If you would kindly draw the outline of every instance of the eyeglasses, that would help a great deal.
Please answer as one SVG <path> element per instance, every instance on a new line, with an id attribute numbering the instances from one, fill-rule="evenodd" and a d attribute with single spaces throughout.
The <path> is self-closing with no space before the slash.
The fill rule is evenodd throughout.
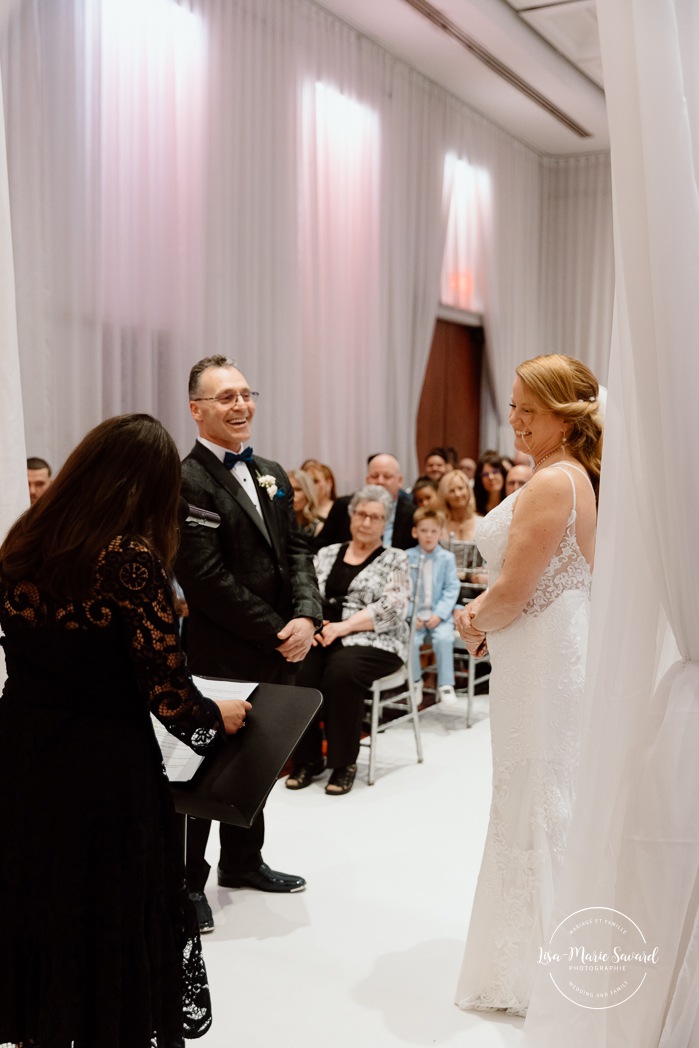
<path id="1" fill-rule="evenodd" d="M 362 519 L 368 519 L 372 524 L 383 523 L 385 522 L 385 515 L 381 515 L 373 513 L 365 512 L 357 509 L 353 511 L 353 516 Z"/>
<path id="2" fill-rule="evenodd" d="M 483 471 L 481 475 L 481 479 L 489 479 L 500 476 L 502 475 L 498 471 L 488 472 Z"/>
<path id="3" fill-rule="evenodd" d="M 242 391 L 233 391 L 210 397 L 190 398 L 194 401 L 214 401 L 224 406 L 234 405 L 239 398 L 245 403 L 256 402 L 259 397 L 259 392 L 255 391 L 246 390 Z"/>

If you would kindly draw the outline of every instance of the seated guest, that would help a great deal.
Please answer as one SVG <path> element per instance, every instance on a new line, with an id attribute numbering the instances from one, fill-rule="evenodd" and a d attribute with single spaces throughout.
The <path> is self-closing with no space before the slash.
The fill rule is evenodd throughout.
<path id="1" fill-rule="evenodd" d="M 475 475 L 477 462 L 468 456 L 459 460 L 458 464 L 458 468 L 466 475 L 472 485 Z"/>
<path id="2" fill-rule="evenodd" d="M 382 546 L 382 534 L 393 502 L 384 488 L 371 484 L 354 493 L 350 505 L 350 542 L 321 548 L 314 559 L 323 605 L 324 625 L 300 668 L 296 683 L 300 686 L 318 688 L 323 694 L 323 706 L 293 753 L 293 769 L 285 784 L 291 790 L 303 789 L 324 771 L 322 723 L 327 744 L 327 765 L 333 770 L 324 791 L 331 796 L 350 792 L 356 773 L 365 698 L 373 680 L 398 670 L 407 657 L 408 627 L 406 621 L 410 592 L 410 576 L 406 552 Z"/>
<path id="3" fill-rule="evenodd" d="M 415 505 L 419 508 L 442 509 L 442 504 L 438 492 L 438 483 L 429 477 L 421 476 L 414 484 L 412 490 L 412 494 Z"/>
<path id="4" fill-rule="evenodd" d="M 455 470 L 443 477 L 439 485 L 438 493 L 445 508 L 445 518 L 442 530 L 441 544 L 447 548 L 451 548 L 448 543 L 455 540 L 473 542 L 477 523 L 480 517 L 476 512 L 475 498 L 465 475 L 459 470 Z"/>
<path id="5" fill-rule="evenodd" d="M 288 475 L 293 493 L 293 507 L 300 530 L 308 537 L 313 537 L 319 529 L 318 511 L 315 490 L 310 474 L 302 470 L 289 471 Z"/>
<path id="6" fill-rule="evenodd" d="M 401 490 L 403 478 L 399 462 L 392 454 L 380 453 L 372 456 L 368 461 L 366 483 L 383 487 L 390 494 L 391 508 L 388 513 L 382 541 L 384 546 L 405 549 L 416 544 L 412 534 L 412 519 L 415 507 L 412 497 Z M 346 495 L 336 500 L 321 533 L 316 539 L 316 546 L 321 547 L 347 541 L 350 537 L 349 507 L 352 496 Z"/>
<path id="7" fill-rule="evenodd" d="M 423 474 L 428 477 L 434 480 L 438 483 L 442 476 L 453 468 L 449 458 L 449 453 L 447 449 L 442 447 L 435 447 L 428 452 L 424 461 Z"/>
<path id="8" fill-rule="evenodd" d="M 524 452 L 517 450 L 513 451 L 512 460 L 515 465 L 525 465 L 533 469 L 534 465 L 534 459 L 529 455 Z"/>
<path id="9" fill-rule="evenodd" d="M 533 474 L 533 470 L 530 466 L 522 465 L 515 465 L 507 472 L 505 486 L 506 497 L 526 484 L 531 478 Z"/>
<path id="10" fill-rule="evenodd" d="M 454 554 L 439 546 L 440 534 L 446 517 L 442 512 L 426 508 L 416 510 L 414 517 L 414 535 L 419 545 L 407 551 L 413 586 L 413 609 L 416 619 L 412 657 L 413 679 L 421 690 L 422 683 L 419 648 L 426 638 L 430 640 L 437 662 L 437 683 L 439 699 L 444 705 L 453 705 L 456 701 L 453 651 L 454 647 L 454 625 L 452 614 L 460 594 L 460 586 Z"/>
<path id="11" fill-rule="evenodd" d="M 475 497 L 466 477 L 460 470 L 445 475 L 439 485 L 439 494 L 445 506 L 445 521 L 441 532 L 440 544 L 455 554 L 458 574 L 462 581 L 481 584 L 487 583 L 487 576 L 482 573 L 474 574 L 474 569 L 482 566 L 483 562 L 474 541 L 476 528 L 480 517 L 476 512 Z"/>
<path id="12" fill-rule="evenodd" d="M 506 471 L 502 463 L 501 457 L 495 451 L 487 451 L 481 456 L 477 465 L 474 481 L 474 492 L 476 500 L 476 509 L 479 514 L 485 515 L 498 505 L 505 498 L 505 485 Z"/>
<path id="13" fill-rule="evenodd" d="M 41 495 L 43 495 L 51 483 L 52 475 L 51 467 L 47 461 L 42 458 L 36 457 L 31 457 L 27 459 L 27 477 L 30 501 L 30 505 L 34 505 Z"/>
<path id="14" fill-rule="evenodd" d="M 307 459 L 300 468 L 311 476 L 316 491 L 317 517 L 319 524 L 317 531 L 321 530 L 337 497 L 334 474 L 328 465 L 313 459 Z"/>

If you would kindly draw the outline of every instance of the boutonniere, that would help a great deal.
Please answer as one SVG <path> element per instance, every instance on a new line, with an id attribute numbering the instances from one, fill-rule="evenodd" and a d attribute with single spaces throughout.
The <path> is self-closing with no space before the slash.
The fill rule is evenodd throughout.
<path id="1" fill-rule="evenodd" d="M 285 493 L 283 489 L 278 488 L 275 477 L 271 475 L 263 475 L 257 474 L 257 480 L 258 484 L 261 488 L 265 489 L 270 500 L 275 501 L 283 498 Z"/>

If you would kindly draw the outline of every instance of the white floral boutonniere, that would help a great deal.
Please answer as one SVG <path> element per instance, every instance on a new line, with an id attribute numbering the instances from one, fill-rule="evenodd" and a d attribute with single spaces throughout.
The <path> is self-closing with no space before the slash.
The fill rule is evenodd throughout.
<path id="1" fill-rule="evenodd" d="M 284 493 L 283 489 L 278 488 L 275 477 L 271 475 L 263 475 L 257 474 L 257 480 L 258 484 L 261 488 L 265 489 L 270 500 L 274 500 L 283 497 Z"/>

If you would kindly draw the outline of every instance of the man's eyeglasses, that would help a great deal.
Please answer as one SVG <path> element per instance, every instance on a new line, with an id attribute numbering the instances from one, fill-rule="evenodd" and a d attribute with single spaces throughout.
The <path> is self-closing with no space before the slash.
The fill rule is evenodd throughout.
<path id="1" fill-rule="evenodd" d="M 244 391 L 226 392 L 216 396 L 208 397 L 190 398 L 194 401 L 214 401 L 224 406 L 234 405 L 239 398 L 245 403 L 255 402 L 259 397 L 259 392 L 255 391 L 245 390 Z"/>

